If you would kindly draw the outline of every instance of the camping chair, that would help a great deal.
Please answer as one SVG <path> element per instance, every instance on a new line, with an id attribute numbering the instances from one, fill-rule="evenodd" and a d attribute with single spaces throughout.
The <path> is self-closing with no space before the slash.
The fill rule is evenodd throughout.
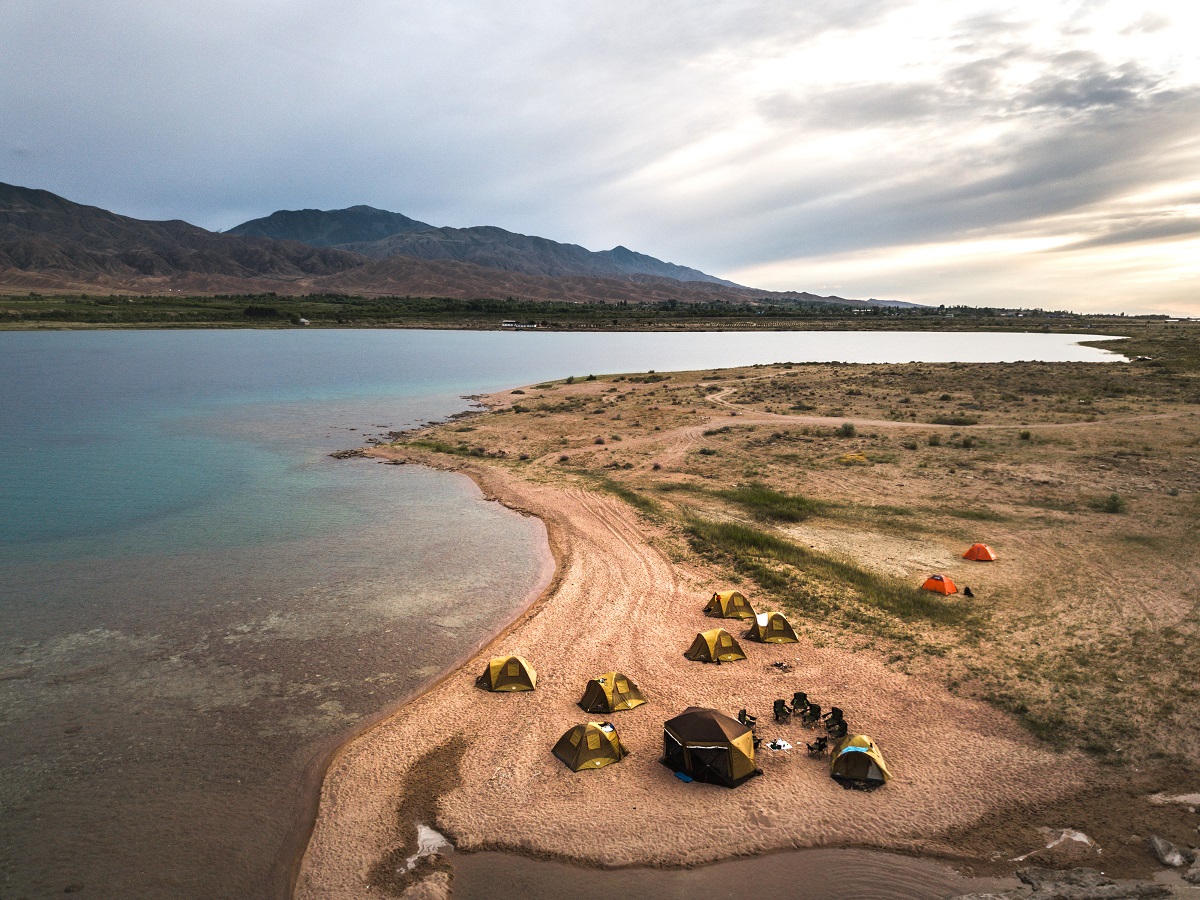
<path id="1" fill-rule="evenodd" d="M 784 699 L 776 699 L 774 702 L 773 711 L 776 722 L 780 723 L 788 721 L 792 713 Z"/>
<path id="2" fill-rule="evenodd" d="M 753 746 L 756 751 L 761 744 L 763 739 L 758 737 L 756 731 L 757 717 L 749 714 L 746 709 L 741 709 L 738 715 L 738 721 L 745 726 L 751 729 Z"/>
<path id="3" fill-rule="evenodd" d="M 824 736 L 816 738 L 813 744 L 806 744 L 809 755 L 813 758 L 823 756 L 829 752 L 828 744 L 829 738 Z"/>
<path id="4" fill-rule="evenodd" d="M 791 706 L 793 715 L 797 715 L 802 716 L 806 714 L 808 710 L 809 703 L 806 692 L 800 691 L 794 692 Z"/>
<path id="5" fill-rule="evenodd" d="M 819 704 L 809 703 L 807 711 L 804 715 L 802 722 L 806 727 L 815 728 L 821 718 L 821 707 Z"/>
<path id="6" fill-rule="evenodd" d="M 848 732 L 848 724 L 844 718 L 833 722 L 826 723 L 826 730 L 829 736 L 834 739 L 839 739 L 846 736 Z"/>
<path id="7" fill-rule="evenodd" d="M 965 586 L 963 592 L 964 597 L 969 598 L 974 598 L 975 594 L 974 593 L 969 586 Z"/>
<path id="8" fill-rule="evenodd" d="M 826 732 L 831 735 L 836 735 L 838 737 L 844 736 L 848 729 L 842 710 L 836 706 L 830 708 L 830 711 L 823 716 Z"/>

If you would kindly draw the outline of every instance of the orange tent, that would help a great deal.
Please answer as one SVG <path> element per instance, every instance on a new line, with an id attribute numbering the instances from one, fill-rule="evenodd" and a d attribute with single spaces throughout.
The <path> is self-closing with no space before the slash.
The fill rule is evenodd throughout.
<path id="1" fill-rule="evenodd" d="M 987 545 L 982 543 L 974 543 L 963 555 L 964 559 L 976 561 L 995 561 L 997 557 L 993 550 Z"/>
<path id="2" fill-rule="evenodd" d="M 952 580 L 947 576 L 939 575 L 935 574 L 928 577 L 922 585 L 922 589 L 936 592 L 947 595 L 957 593 L 958 589 Z"/>

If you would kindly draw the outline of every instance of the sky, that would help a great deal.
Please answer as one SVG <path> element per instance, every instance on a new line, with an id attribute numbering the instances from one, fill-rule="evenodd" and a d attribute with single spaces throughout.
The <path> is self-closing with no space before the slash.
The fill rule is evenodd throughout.
<path id="1" fill-rule="evenodd" d="M 190 0 L 185 4 L 128 0 L 6 0 L 0 46 L 0 179 L 140 218 L 181 219 L 217 231 L 280 209 L 376 206 L 441 226 L 493 225 L 601 250 L 620 245 L 756 287 L 951 305 L 1036 307 L 1091 312 L 1200 314 L 1200 4 L 1186 0 L 830 0 L 826 2 L 497 0 Z"/>

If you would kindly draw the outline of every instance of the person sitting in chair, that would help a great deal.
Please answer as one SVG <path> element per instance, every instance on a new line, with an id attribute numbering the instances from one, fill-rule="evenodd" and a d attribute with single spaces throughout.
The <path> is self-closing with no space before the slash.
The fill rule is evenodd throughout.
<path id="1" fill-rule="evenodd" d="M 964 586 L 963 595 L 967 598 L 973 598 L 975 595 L 969 586 Z"/>

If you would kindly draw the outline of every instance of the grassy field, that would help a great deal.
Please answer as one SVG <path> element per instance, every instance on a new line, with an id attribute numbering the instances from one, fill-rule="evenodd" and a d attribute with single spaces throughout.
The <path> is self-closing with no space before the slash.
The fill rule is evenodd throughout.
<path id="1" fill-rule="evenodd" d="M 898 669 L 939 680 L 954 692 L 989 702 L 1019 718 L 1038 737 L 1058 747 L 1077 747 L 1112 765 L 1194 757 L 1200 749 L 1200 641 L 1197 634 L 1200 483 L 1200 330 L 1189 323 L 1141 323 L 1120 347 L 1137 360 L 1128 363 L 836 365 L 780 365 L 687 373 L 576 378 L 526 388 L 487 413 L 402 438 L 415 453 L 461 455 L 521 471 L 524 477 L 606 491 L 628 502 L 667 534 L 670 554 L 712 568 L 763 605 L 786 611 L 810 639 L 820 644 L 873 650 Z M 916 589 L 934 571 L 973 587 L 977 598 L 943 597 Z M 977 539 L 991 544 L 1001 556 L 995 564 L 967 563 L 960 554 Z"/>

